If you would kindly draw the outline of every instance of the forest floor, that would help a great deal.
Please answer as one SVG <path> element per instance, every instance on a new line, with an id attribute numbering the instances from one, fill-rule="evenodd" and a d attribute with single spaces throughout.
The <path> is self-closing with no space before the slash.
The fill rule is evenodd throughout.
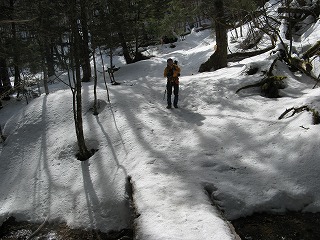
<path id="1" fill-rule="evenodd" d="M 232 221 L 232 223 L 235 229 L 236 233 L 240 236 L 242 240 L 286 240 L 314 240 L 319 239 L 320 233 L 320 213 L 309 213 L 287 212 L 288 213 L 275 215 L 266 213 L 256 214 L 249 217 L 244 218 L 240 218 L 236 220 Z"/>
<path id="2" fill-rule="evenodd" d="M 0 228 L 0 240 L 26 240 L 30 239 L 35 240 L 75 240 L 99 240 L 97 239 L 106 240 L 129 240 L 133 239 L 133 231 L 130 229 L 125 229 L 118 231 L 112 231 L 108 233 L 104 233 L 100 231 L 96 230 L 72 229 L 63 223 L 46 223 L 41 227 L 42 224 L 37 224 L 26 222 L 17 222 L 12 216 L 4 222 Z M 33 236 L 31 239 L 31 235 Z"/>
<path id="3" fill-rule="evenodd" d="M 319 239 L 320 233 L 320 213 L 301 213 L 289 212 L 282 215 L 265 214 L 267 213 L 255 214 L 249 217 L 240 218 L 231 222 L 235 229 L 236 233 L 240 236 L 242 240 L 285 240 L 296 240 L 300 239 L 309 240 L 314 240 Z M 35 233 L 32 239 L 37 240 L 79 240 L 90 239 L 94 240 L 98 239 L 105 240 L 130 240 L 134 239 L 134 233 L 133 229 L 124 229 L 120 231 L 113 231 L 108 233 L 104 233 L 96 230 L 70 229 L 66 224 L 48 223 L 44 224 L 42 228 L 38 231 L 37 230 L 41 224 L 35 224 L 27 222 L 18 222 L 12 217 L 11 217 L 4 222 L 0 228 L 0 240 L 22 240 L 31 239 L 30 236 Z"/>

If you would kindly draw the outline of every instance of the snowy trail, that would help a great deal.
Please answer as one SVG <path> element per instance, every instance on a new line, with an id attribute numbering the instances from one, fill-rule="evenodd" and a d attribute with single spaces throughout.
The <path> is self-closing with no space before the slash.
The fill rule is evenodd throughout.
<path id="1" fill-rule="evenodd" d="M 115 95 L 114 99 L 119 99 L 118 95 L 123 94 L 121 103 L 115 102 L 116 115 L 115 119 L 120 123 L 125 143 L 137 143 L 129 151 L 126 165 L 130 167 L 127 173 L 131 176 L 134 188 L 134 199 L 137 212 L 142 214 L 134 221 L 137 225 L 137 239 L 148 239 L 185 239 L 234 239 L 226 223 L 221 217 L 219 211 L 214 207 L 205 190 L 201 175 L 195 179 L 195 171 L 198 175 L 198 156 L 202 154 L 203 148 L 194 149 L 194 145 L 202 131 L 197 128 L 204 124 L 205 117 L 195 111 L 183 107 L 169 110 L 165 108 L 166 104 L 162 97 L 161 85 L 166 81 L 161 78 L 154 78 L 147 88 L 144 81 L 130 87 L 121 85 L 114 88 L 110 91 Z M 215 154 L 211 150 L 207 149 L 206 156 Z M 181 100 L 181 106 L 188 104 L 186 100 Z M 122 108 L 127 110 L 122 112 Z M 194 169 L 189 167 L 194 165 Z"/>
<path id="2" fill-rule="evenodd" d="M 297 211 L 312 203 L 313 199 L 310 193 L 304 189 L 303 178 L 295 180 L 297 164 L 289 168 L 286 163 L 301 158 L 308 159 L 307 154 L 297 156 L 294 152 L 301 141 L 291 144 L 297 133 L 303 142 L 312 133 L 301 128 L 297 130 L 299 121 L 293 122 L 291 128 L 289 122 L 277 120 L 281 111 L 291 104 L 296 104 L 297 99 L 285 98 L 281 100 L 275 99 L 268 99 L 254 93 L 255 89 L 239 94 L 235 94 L 236 89 L 247 82 L 254 81 L 254 77 L 249 77 L 241 74 L 244 64 L 239 64 L 229 68 L 209 73 L 191 75 L 180 79 L 180 94 L 179 109 L 165 109 L 166 103 L 163 99 L 165 80 L 160 77 L 164 60 L 154 64 L 148 64 L 144 71 L 154 73 L 151 77 L 140 77 L 136 80 L 125 80 L 133 83 L 112 89 L 113 98 L 120 101 L 114 103 L 117 121 L 121 122 L 124 141 L 133 145 L 127 156 L 126 165 L 133 182 L 135 191 L 134 198 L 138 213 L 143 213 L 136 219 L 137 229 L 137 238 L 142 239 L 235 239 L 230 229 L 208 197 L 208 191 L 223 210 L 229 220 L 257 211 L 272 209 L 276 211 L 282 211 L 287 208 Z M 310 84 L 296 82 L 300 89 L 308 89 Z M 308 171 L 302 164 L 297 163 L 304 173 Z M 307 146 L 303 149 L 309 149 L 313 146 Z M 141 68 L 137 62 L 136 67 Z"/>

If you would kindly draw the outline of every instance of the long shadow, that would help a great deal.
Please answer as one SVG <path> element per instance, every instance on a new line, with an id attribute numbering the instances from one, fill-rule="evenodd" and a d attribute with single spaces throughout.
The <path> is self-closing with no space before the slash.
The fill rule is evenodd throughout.
<path id="1" fill-rule="evenodd" d="M 83 179 L 84 189 L 87 205 L 87 209 L 90 222 L 90 226 L 93 230 L 97 228 L 97 222 L 99 221 L 97 213 L 102 212 L 100 202 L 95 190 L 91 177 L 89 169 L 88 161 L 83 161 L 82 163 L 81 161 L 81 166 Z"/>
<path id="2" fill-rule="evenodd" d="M 45 203 L 45 206 L 42 206 L 41 211 L 45 210 L 44 214 L 49 218 L 51 213 L 51 188 L 52 180 L 51 175 L 48 164 L 48 155 L 47 150 L 48 146 L 47 139 L 47 131 L 45 130 L 47 126 L 45 124 L 41 124 L 44 128 L 40 137 L 41 139 L 41 147 L 38 159 L 38 163 L 35 171 L 34 178 L 36 182 L 34 184 L 33 194 L 34 200 L 33 199 L 34 212 L 34 216 L 37 216 L 37 211 L 39 211 L 39 206 Z M 47 111 L 47 96 L 43 96 L 42 113 L 41 115 L 42 119 L 42 123 L 46 123 Z M 42 190 L 46 189 L 47 194 Z M 44 196 L 40 195 L 44 193 Z"/>
<path id="3" fill-rule="evenodd" d="M 24 189 L 23 191 L 18 193 L 18 195 L 14 201 L 18 206 L 25 203 L 27 208 L 30 207 L 31 211 L 25 214 L 30 215 L 34 221 L 43 221 L 45 216 L 50 216 L 51 212 L 52 196 L 52 175 L 49 169 L 48 161 L 49 161 L 47 140 L 48 136 L 46 131 L 47 103 L 47 96 L 43 96 L 41 112 L 31 112 L 27 109 L 34 107 L 33 103 L 25 107 L 20 116 L 18 115 L 15 117 L 21 121 L 23 126 L 15 126 L 18 130 L 15 135 L 14 133 L 8 137 L 4 151 L 2 154 L 9 156 L 15 151 L 16 157 L 15 156 L 16 163 L 11 160 L 7 157 L 3 159 L 1 155 L 1 164 L 4 164 L 4 160 L 9 161 L 6 165 L 9 170 L 0 175 L 6 180 L 0 181 L 8 186 L 5 187 L 1 186 L 1 196 L 9 199 L 13 197 L 12 193 L 18 186 Z M 25 115 L 27 111 L 30 114 L 38 115 L 38 121 L 35 123 L 30 123 L 30 116 Z M 33 143 L 40 141 L 41 144 L 38 152 L 29 150 L 34 148 Z M 44 129 L 33 132 L 35 126 L 39 126 Z M 42 99 L 37 99 L 39 105 L 41 100 Z M 33 177 L 29 179 L 29 173 Z M 22 196 L 27 199 L 19 199 Z M 36 154 L 28 155 L 29 152 Z M 12 130 L 12 126 L 7 127 Z M 19 145 L 19 149 L 15 147 Z M 30 189 L 29 193 L 26 189 Z"/>
<path id="4" fill-rule="evenodd" d="M 102 100 L 105 95 L 104 91 L 98 93 L 100 107 L 98 110 L 99 114 L 95 117 L 90 109 L 93 103 L 90 99 L 89 91 L 91 86 L 87 84 L 83 86 L 84 95 L 89 97 L 83 99 L 84 117 L 84 125 L 90 129 L 90 133 L 84 135 L 90 135 L 90 139 L 86 139 L 88 146 L 94 144 L 94 148 L 100 148 L 87 162 L 91 162 L 90 167 L 82 163 L 83 178 L 87 204 L 87 209 L 89 216 L 91 227 L 107 230 L 111 230 L 110 227 L 117 228 L 121 227 L 125 228 L 131 226 L 131 214 L 130 203 L 127 197 L 128 174 L 126 169 L 120 162 L 119 157 L 127 154 L 127 150 L 117 125 L 110 116 L 105 116 L 107 112 L 113 114 L 112 106 Z M 105 129 L 108 125 L 113 136 L 117 138 L 111 140 L 109 135 Z M 103 142 L 108 141 L 105 146 L 99 145 L 100 141 Z M 101 119 L 108 119 L 108 122 L 102 124 Z M 112 216 L 114 219 L 114 224 L 109 222 Z M 107 204 L 113 206 L 113 209 L 108 206 L 102 207 Z M 120 142 L 120 146 L 114 142 Z M 103 89 L 104 85 L 99 87 Z M 91 177 L 94 172 L 94 178 Z M 118 222 L 121 222 L 117 225 L 114 225 Z"/>
<path id="5" fill-rule="evenodd" d="M 117 153 L 113 146 L 113 143 L 103 126 L 100 120 L 99 121 L 99 116 L 96 116 L 96 119 L 99 126 L 102 132 L 107 140 L 108 143 L 112 153 L 113 159 L 114 159 L 116 163 L 118 168 L 122 169 L 122 170 L 127 178 L 128 176 L 128 174 L 126 168 L 121 164 L 120 163 L 118 158 Z M 115 121 L 114 123 L 120 138 L 124 149 L 125 149 L 125 153 L 128 154 L 128 152 L 125 147 L 124 144 L 124 142 L 118 129 Z M 114 119 L 114 117 L 113 112 L 111 108 L 110 112 L 112 113 Z"/>
<path id="6" fill-rule="evenodd" d="M 287 123 L 281 123 L 279 127 L 277 122 L 256 118 L 252 109 L 247 106 L 241 106 L 241 116 L 236 116 L 239 111 L 238 101 L 232 102 L 239 97 L 233 93 L 233 99 L 229 100 L 224 99 L 228 89 L 223 85 L 231 83 L 222 81 L 212 83 L 213 97 L 205 99 L 205 103 L 219 109 L 209 118 L 213 121 L 218 119 L 226 121 L 215 128 L 206 128 L 206 124 L 215 124 L 207 121 L 209 117 L 187 108 L 168 113 L 159 102 L 162 98 L 164 82 L 152 84 L 147 79 L 142 77 L 134 86 L 120 86 L 111 90 L 115 94 L 122 95 L 122 101 L 115 106 L 125 118 L 129 129 L 135 137 L 136 142 L 140 149 L 144 151 L 143 156 L 129 156 L 134 159 L 148 157 L 157 161 L 153 163 L 139 161 L 139 164 L 144 164 L 156 174 L 178 178 L 186 196 L 194 194 L 194 185 L 188 183 L 193 183 L 201 189 L 210 186 L 212 198 L 218 201 L 228 218 L 233 219 L 238 214 L 248 214 L 254 211 L 270 209 L 281 210 L 287 206 L 292 209 L 294 201 L 299 201 L 298 207 L 303 209 L 312 203 L 314 194 L 306 192 L 308 181 L 302 180 L 311 175 L 315 182 L 319 177 L 315 176 L 316 169 L 304 169 L 303 176 L 298 180 L 294 178 L 299 174 L 296 169 L 303 169 L 303 165 L 300 160 L 305 162 L 315 154 L 319 157 L 320 151 L 314 149 L 315 145 L 305 147 L 303 155 L 299 155 L 299 147 L 303 142 L 303 138 L 293 140 L 280 133 Z M 168 131 L 160 133 L 162 138 L 167 134 L 168 143 L 165 147 L 169 146 L 172 138 L 179 136 L 179 131 L 187 129 L 192 131 L 190 136 L 180 134 L 182 137 L 198 139 L 197 149 L 190 149 L 188 145 L 181 144 L 176 147 L 177 153 L 170 154 L 156 144 L 160 143 L 152 140 L 158 136 L 152 135 L 154 121 L 162 126 Z M 252 126 L 259 127 L 259 125 L 275 125 L 276 130 L 265 133 L 261 131 L 256 134 L 252 131 Z M 258 196 L 259 202 L 252 206 L 248 205 L 249 197 L 254 195 Z M 197 202 L 190 200 L 178 203 L 192 206 Z M 97 121 L 111 145 L 111 141 L 101 123 Z M 237 121 L 239 117 L 248 122 L 244 125 L 239 125 Z M 201 91 L 201 89 L 192 90 L 192 82 L 185 91 Z M 301 193 L 291 190 L 295 186 L 301 187 Z M 209 90 L 206 85 L 204 95 L 208 96 Z M 279 142 L 284 142 L 284 146 L 273 146 Z M 279 205 L 274 205 L 273 200 L 278 198 Z M 248 175 L 252 176 L 253 182 L 248 182 Z M 118 166 L 125 167 L 119 163 L 119 159 L 115 157 Z M 117 127 L 116 117 L 112 112 L 114 121 Z M 234 90 L 239 87 L 232 82 Z M 112 154 L 116 156 L 116 150 L 112 150 Z M 274 193 L 269 193 L 270 189 L 275 189 Z M 201 79 L 205 80 L 205 75 L 201 75 Z M 243 117 L 244 111 L 249 117 Z M 194 164 L 191 169 L 187 164 Z M 314 189 L 320 186 L 317 182 Z M 185 99 L 186 103 L 193 99 Z M 282 200 L 287 203 L 281 205 Z M 185 158 L 183 162 L 177 161 Z M 153 108 L 152 112 L 147 110 Z M 207 194 L 202 190 L 203 195 Z M 130 104 L 130 109 L 126 106 Z M 145 114 L 146 119 L 142 119 Z M 151 118 L 151 122 L 146 122 Z M 120 135 L 120 130 L 116 127 Z"/>

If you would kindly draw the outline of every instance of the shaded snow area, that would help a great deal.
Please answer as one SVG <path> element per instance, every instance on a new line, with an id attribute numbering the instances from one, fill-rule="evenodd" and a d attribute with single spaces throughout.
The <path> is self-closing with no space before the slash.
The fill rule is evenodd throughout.
<path id="1" fill-rule="evenodd" d="M 109 85 L 111 103 L 107 103 L 107 93 L 101 73 L 98 82 L 99 116 L 92 115 L 93 97 L 93 82 L 83 84 L 83 113 L 85 138 L 88 148 L 100 149 L 88 160 L 83 162 L 76 160 L 77 146 L 73 120 L 71 91 L 60 82 L 50 85 L 50 94 L 32 100 L 28 105 L 24 102 L 18 102 L 13 98 L 4 104 L 4 108 L 0 110 L 0 121 L 6 141 L 0 144 L 0 219 L 2 223 L 9 215 L 21 220 L 41 222 L 47 217 L 51 221 L 64 221 L 72 227 L 95 228 L 105 232 L 130 227 L 131 216 L 129 202 L 130 194 L 128 180 L 130 176 L 133 189 L 133 198 L 136 215 L 134 222 L 136 238 L 142 240 L 183 240 L 208 239 L 226 240 L 235 238 L 226 220 L 231 220 L 258 212 L 276 212 L 295 211 L 318 212 L 320 208 L 320 170 L 319 125 L 313 125 L 311 113 L 305 111 L 278 121 L 279 116 L 288 108 L 306 105 L 319 110 L 320 88 L 311 89 L 316 82 L 303 75 L 290 72 L 284 63 L 278 61 L 273 74 L 288 76 L 285 80 L 286 88 L 279 91 L 282 98 L 270 99 L 262 96 L 258 88 L 249 88 L 236 93 L 237 89 L 262 79 L 262 71 L 269 68 L 275 57 L 269 53 L 230 64 L 227 68 L 207 73 L 198 73 L 199 66 L 213 53 L 215 42 L 210 30 L 200 32 L 193 32 L 183 41 L 176 43 L 176 48 L 171 48 L 167 45 L 150 47 L 145 54 L 155 55 L 151 59 L 128 65 L 124 65 L 122 56 L 114 60 L 119 68 L 114 77 L 121 85 Z M 168 57 L 178 60 L 181 69 L 179 109 L 166 109 L 166 103 L 163 99 L 166 82 L 163 73 Z M 299 46 L 312 45 L 319 37 L 319 20 L 295 44 Z M 260 68 L 256 75 L 246 75 L 246 69 L 253 64 Z M 319 68 L 319 56 L 313 62 Z M 230 45 L 230 49 L 236 49 L 236 45 Z M 66 73 L 62 78 L 67 79 Z"/>

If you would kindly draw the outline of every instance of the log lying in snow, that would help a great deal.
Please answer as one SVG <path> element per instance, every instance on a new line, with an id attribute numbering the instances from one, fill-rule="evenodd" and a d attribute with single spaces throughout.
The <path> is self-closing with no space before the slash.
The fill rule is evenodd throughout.
<path id="1" fill-rule="evenodd" d="M 307 59 L 313 57 L 315 55 L 320 55 L 320 40 L 318 41 L 304 53 L 303 52 L 302 59 Z"/>
<path id="2" fill-rule="evenodd" d="M 245 89 L 253 87 L 260 87 L 262 92 L 264 93 L 266 97 L 271 98 L 275 98 L 279 97 L 279 93 L 278 89 L 280 89 L 284 88 L 283 79 L 287 78 L 284 76 L 269 76 L 254 84 L 251 84 L 240 88 L 235 92 L 237 93 L 242 90 Z"/>
<path id="3" fill-rule="evenodd" d="M 274 46 L 270 46 L 264 49 L 255 51 L 247 52 L 242 52 L 232 53 L 227 55 L 228 62 L 233 62 L 240 61 L 246 58 L 256 56 L 262 54 L 271 50 L 274 49 Z"/>
<path id="4" fill-rule="evenodd" d="M 299 14 L 303 15 L 304 13 L 305 17 L 304 18 L 309 15 L 313 15 L 316 19 L 320 13 L 320 5 L 316 3 L 311 6 L 306 6 L 297 8 L 293 7 L 287 8 L 289 7 L 279 7 L 278 9 L 278 13 L 284 13 Z"/>

